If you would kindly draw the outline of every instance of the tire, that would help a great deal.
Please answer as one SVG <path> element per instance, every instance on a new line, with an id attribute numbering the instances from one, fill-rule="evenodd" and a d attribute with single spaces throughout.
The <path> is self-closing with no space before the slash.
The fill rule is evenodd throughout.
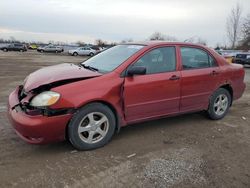
<path id="1" fill-rule="evenodd" d="M 58 53 L 57 49 L 55 52 L 56 53 Z"/>
<path id="2" fill-rule="evenodd" d="M 6 52 L 9 50 L 6 48 L 4 48 L 3 51 Z"/>
<path id="3" fill-rule="evenodd" d="M 43 51 L 45 50 L 40 50 L 41 53 L 45 52 Z"/>
<path id="4" fill-rule="evenodd" d="M 109 142 L 113 135 L 115 130 L 116 124 L 115 116 L 110 108 L 100 103 L 93 103 L 87 105 L 76 112 L 72 118 L 69 124 L 67 132 L 69 139 L 71 143 L 76 149 L 81 150 L 90 150 L 98 148 L 103 146 Z M 99 122 L 101 119 L 102 123 Z"/>
<path id="5" fill-rule="evenodd" d="M 89 55 L 92 57 L 93 55 L 94 57 L 94 53 L 91 52 Z"/>
<path id="6" fill-rule="evenodd" d="M 78 54 L 79 53 L 75 52 L 74 51 L 73 56 L 78 56 Z"/>
<path id="7" fill-rule="evenodd" d="M 213 120 L 217 120 L 221 119 L 227 114 L 232 101 L 232 97 L 228 90 L 227 90 L 223 88 L 219 88 L 219 89 L 215 91 L 211 97 L 210 96 L 209 106 L 208 110 L 207 110 L 209 118 Z"/>
<path id="8" fill-rule="evenodd" d="M 22 49 L 20 49 L 20 52 L 24 52 L 24 50 Z"/>

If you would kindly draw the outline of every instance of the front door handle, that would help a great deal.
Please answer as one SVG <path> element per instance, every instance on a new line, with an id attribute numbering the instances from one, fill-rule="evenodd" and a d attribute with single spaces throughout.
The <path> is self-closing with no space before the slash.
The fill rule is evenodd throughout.
<path id="1" fill-rule="evenodd" d="M 180 78 L 180 77 L 176 75 L 172 75 L 169 79 L 170 80 L 179 80 Z"/>

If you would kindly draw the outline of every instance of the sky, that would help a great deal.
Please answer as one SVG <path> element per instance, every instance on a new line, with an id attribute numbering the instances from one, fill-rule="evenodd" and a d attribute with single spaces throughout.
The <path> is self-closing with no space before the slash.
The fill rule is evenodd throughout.
<path id="1" fill-rule="evenodd" d="M 82 41 L 86 43 L 92 43 L 99 38 L 108 42 L 119 42 L 125 39 L 132 39 L 135 41 L 146 41 L 153 32 L 160 32 L 166 35 L 176 37 L 179 41 L 183 41 L 189 38 L 201 38 L 205 40 L 209 46 L 216 46 L 218 43 L 222 45 L 227 44 L 226 27 L 226 20 L 231 9 L 239 2 L 243 10 L 242 17 L 250 13 L 250 0 L 0 0 L 0 38 L 8 39 L 12 36 L 16 39 L 26 41 L 38 41 L 47 42 L 52 40 L 70 43 L 78 41 Z"/>

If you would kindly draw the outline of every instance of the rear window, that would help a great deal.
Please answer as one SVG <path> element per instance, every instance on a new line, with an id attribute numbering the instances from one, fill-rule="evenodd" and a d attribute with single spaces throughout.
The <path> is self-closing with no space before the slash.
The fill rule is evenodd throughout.
<path id="1" fill-rule="evenodd" d="M 181 49 L 182 65 L 184 70 L 195 69 L 211 67 L 216 66 L 216 62 L 215 59 L 206 52 L 205 51 L 198 48 L 192 47 L 181 47 Z"/>

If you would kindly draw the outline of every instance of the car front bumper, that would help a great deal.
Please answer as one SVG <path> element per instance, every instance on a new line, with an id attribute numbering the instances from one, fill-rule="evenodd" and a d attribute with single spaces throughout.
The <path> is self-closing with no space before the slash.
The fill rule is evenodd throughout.
<path id="1" fill-rule="evenodd" d="M 8 104 L 8 116 L 11 123 L 17 134 L 25 141 L 32 144 L 44 144 L 61 141 L 65 139 L 65 133 L 66 127 L 68 123 L 72 116 L 72 114 L 66 114 L 55 116 L 33 115 L 28 115 L 18 106 L 19 102 L 18 97 L 19 87 L 18 87 L 10 94 Z"/>

